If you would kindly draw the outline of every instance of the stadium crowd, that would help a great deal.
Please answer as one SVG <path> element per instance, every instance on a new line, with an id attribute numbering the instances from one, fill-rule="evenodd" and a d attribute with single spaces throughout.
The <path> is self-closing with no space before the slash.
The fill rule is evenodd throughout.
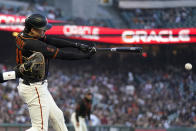
<path id="1" fill-rule="evenodd" d="M 170 8 L 152 9 L 135 9 L 122 11 L 121 13 L 123 17 L 128 24 L 129 28 L 140 28 L 144 29 L 155 28 L 166 28 L 171 27 L 169 28 L 178 27 L 191 27 L 196 25 L 194 24 L 196 20 L 194 16 L 195 12 L 196 14 L 195 8 L 188 7 L 186 8 Z"/>
<path id="2" fill-rule="evenodd" d="M 158 28 L 165 28 L 186 27 L 192 27 L 196 26 L 196 16 L 195 18 L 196 9 L 192 7 L 183 7 L 179 8 L 172 8 L 150 9 L 138 9 L 140 8 L 135 9 L 125 10 L 119 11 L 123 19 L 127 24 L 127 28 L 137 28 L 141 29 Z M 57 7 L 55 7 L 48 5 L 47 1 L 43 0 L 41 1 L 33 0 L 28 2 L 26 1 L 28 5 L 27 7 L 23 6 L 16 6 L 4 5 L 0 3 L 0 13 L 7 14 L 13 14 L 18 15 L 27 16 L 32 13 L 41 12 L 45 15 L 50 19 L 53 19 L 62 20 L 67 24 L 85 25 L 90 26 L 99 26 L 119 28 L 112 21 L 114 20 L 94 18 L 88 19 L 83 19 L 82 16 L 77 18 L 65 18 L 67 17 L 63 15 L 63 10 Z"/>
<path id="3" fill-rule="evenodd" d="M 65 116 L 66 123 L 69 123 L 70 115 L 75 110 L 75 104 L 79 97 L 85 92 L 90 90 L 94 94 L 93 103 L 93 108 L 92 112 L 96 122 L 92 125 L 125 125 L 133 127 L 165 127 L 165 128 L 178 126 L 184 126 L 193 127 L 196 123 L 196 102 L 195 104 L 196 96 L 196 76 L 194 72 L 187 72 L 182 68 L 172 66 L 160 67 L 157 68 L 143 65 L 133 67 L 129 65 L 114 70 L 113 67 L 105 65 L 96 68 L 96 70 L 90 66 L 83 66 L 66 69 L 61 67 L 51 68 L 50 74 L 48 79 L 49 83 L 49 89 L 56 102 L 63 111 Z M 0 85 L 0 123 L 28 123 L 30 122 L 26 106 L 19 97 L 17 91 L 17 83 L 14 81 L 10 81 Z M 9 67 L 1 65 L 0 70 L 9 70 Z"/>
<path id="4" fill-rule="evenodd" d="M 2 4 L 0 2 L 0 13 L 5 14 L 11 14 L 16 15 L 27 16 L 33 13 L 40 12 L 41 12 L 45 15 L 50 19 L 58 19 L 63 17 L 62 14 L 62 10 L 59 8 L 52 7 L 47 4 L 47 2 L 37 3 L 37 2 L 35 3 L 27 3 L 27 6 L 21 6 L 17 5 L 17 6 L 12 5 L 8 5 Z"/>
<path id="5" fill-rule="evenodd" d="M 88 26 L 99 26 L 108 27 L 112 27 L 113 25 L 109 19 L 92 19 L 94 18 L 88 19 L 84 19 L 80 17 L 69 18 L 65 18 L 67 17 L 63 15 L 63 11 L 59 8 L 52 7 L 48 5 L 46 1 L 42 1 L 44 2 L 36 2 L 32 3 L 32 2 L 26 4 L 28 5 L 27 7 L 23 6 L 21 6 L 5 5 L 0 3 L 0 14 L 10 14 L 23 16 L 27 16 L 33 13 L 40 13 L 40 12 L 46 16 L 47 16 L 48 19 L 57 20 L 61 20 L 62 22 L 62 24 L 81 25 Z"/>

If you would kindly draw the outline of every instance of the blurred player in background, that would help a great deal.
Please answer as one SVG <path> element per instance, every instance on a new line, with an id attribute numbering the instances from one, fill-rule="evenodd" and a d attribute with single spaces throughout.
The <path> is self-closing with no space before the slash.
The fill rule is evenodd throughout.
<path id="1" fill-rule="evenodd" d="M 89 92 L 85 94 L 84 98 L 77 103 L 76 109 L 74 113 L 72 113 L 71 118 L 71 122 L 73 123 L 75 130 L 76 131 L 88 131 L 87 128 L 85 120 L 85 119 L 87 115 L 89 122 L 90 120 L 91 107 L 92 103 L 92 93 Z"/>
<path id="2" fill-rule="evenodd" d="M 94 47 L 91 47 L 81 44 L 69 42 L 62 39 L 55 38 L 51 37 L 46 37 L 44 32 L 52 27 L 48 22 L 46 17 L 40 14 L 33 14 L 25 19 L 25 26 L 24 31 L 20 33 L 16 38 L 16 60 L 17 64 L 22 64 L 26 58 L 33 54 L 33 52 L 40 52 L 44 55 L 45 61 L 45 75 L 42 80 L 36 79 L 28 79 L 24 77 L 19 81 L 18 90 L 19 94 L 25 103 L 27 103 L 28 108 L 31 120 L 32 127 L 26 131 L 48 131 L 48 119 L 50 119 L 53 127 L 56 131 L 68 131 L 64 121 L 64 117 L 63 113 L 56 104 L 53 98 L 48 90 L 48 84 L 47 79 L 49 67 L 49 59 L 75 60 L 84 59 L 88 59 L 95 54 L 96 50 Z M 78 49 L 83 52 L 64 52 L 61 48 L 71 47 Z"/>

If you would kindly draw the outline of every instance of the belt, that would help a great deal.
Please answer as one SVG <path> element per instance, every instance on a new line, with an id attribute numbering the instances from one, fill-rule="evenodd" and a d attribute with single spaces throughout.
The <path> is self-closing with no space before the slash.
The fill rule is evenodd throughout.
<path id="1" fill-rule="evenodd" d="M 37 82 L 31 82 L 30 82 L 26 80 L 23 80 L 23 84 L 28 85 L 30 85 L 32 83 L 32 84 Z M 42 84 L 40 85 L 44 84 L 45 81 L 38 81 Z"/>

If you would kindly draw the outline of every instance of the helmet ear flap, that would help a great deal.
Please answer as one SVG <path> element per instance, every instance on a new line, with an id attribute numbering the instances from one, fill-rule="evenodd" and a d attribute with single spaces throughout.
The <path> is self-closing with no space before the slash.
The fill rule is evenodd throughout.
<path id="1" fill-rule="evenodd" d="M 28 26 L 25 25 L 24 31 L 25 33 L 29 33 L 30 32 L 32 27 L 31 27 L 27 25 Z"/>

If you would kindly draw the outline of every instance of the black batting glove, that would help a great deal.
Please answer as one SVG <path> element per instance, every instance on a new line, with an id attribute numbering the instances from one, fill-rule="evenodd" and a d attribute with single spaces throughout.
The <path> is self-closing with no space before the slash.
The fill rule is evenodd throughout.
<path id="1" fill-rule="evenodd" d="M 76 47 L 81 51 L 85 53 L 88 53 L 89 51 L 89 46 L 88 45 L 76 43 Z"/>
<path id="2" fill-rule="evenodd" d="M 96 48 L 94 47 L 89 47 L 89 51 L 87 55 L 89 56 L 86 58 L 90 59 L 96 52 Z"/>
<path id="3" fill-rule="evenodd" d="M 89 47 L 89 52 L 92 56 L 93 55 L 96 53 L 96 48 L 94 47 Z"/>
<path id="4" fill-rule="evenodd" d="M 89 47 L 89 52 L 91 55 L 92 57 L 96 52 L 96 46 L 95 48 L 96 44 L 94 43 L 92 43 Z"/>

